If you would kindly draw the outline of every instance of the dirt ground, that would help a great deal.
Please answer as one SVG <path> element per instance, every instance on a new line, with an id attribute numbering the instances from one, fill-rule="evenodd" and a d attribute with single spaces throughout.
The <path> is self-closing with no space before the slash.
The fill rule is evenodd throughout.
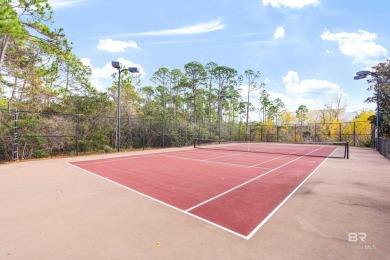
<path id="1" fill-rule="evenodd" d="M 236 259 L 390 259 L 390 161 L 371 149 L 351 147 L 350 160 L 329 158 L 296 193 L 248 240 L 242 238 L 129 190 L 72 166 L 67 162 L 98 158 L 104 158 L 143 153 L 139 152 L 19 162 L 0 165 L 0 259 Z"/>

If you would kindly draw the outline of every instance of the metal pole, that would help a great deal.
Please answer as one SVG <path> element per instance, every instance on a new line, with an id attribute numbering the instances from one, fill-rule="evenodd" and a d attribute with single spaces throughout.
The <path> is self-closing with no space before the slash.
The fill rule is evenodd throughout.
<path id="1" fill-rule="evenodd" d="M 261 129 L 260 136 L 260 141 L 263 142 L 263 125 L 259 126 L 261 127 L 260 131 Z M 252 131 L 250 131 L 250 142 L 251 140 L 251 135 Z"/>
<path id="2" fill-rule="evenodd" d="M 163 119 L 162 122 L 162 146 L 164 149 L 165 145 L 165 140 L 164 136 L 165 134 L 164 133 L 165 119 Z"/>
<path id="3" fill-rule="evenodd" d="M 341 128 L 341 123 L 339 123 L 339 140 L 341 143 L 342 139 L 342 134 L 341 131 L 342 133 Z"/>
<path id="4" fill-rule="evenodd" d="M 145 133 L 144 135 L 145 131 L 145 119 L 143 118 L 142 120 L 141 131 L 142 147 L 143 151 L 145 148 Z"/>
<path id="5" fill-rule="evenodd" d="M 218 141 L 220 144 L 221 136 L 221 131 L 220 124 L 221 118 L 220 113 L 221 115 L 221 109 L 220 105 L 221 101 L 221 97 L 219 95 L 218 100 Z"/>
<path id="6" fill-rule="evenodd" d="M 297 141 L 297 126 L 295 123 L 294 128 L 294 143 L 298 142 Z"/>
<path id="7" fill-rule="evenodd" d="M 13 136 L 14 140 L 13 147 L 13 160 L 18 160 L 18 132 L 17 134 L 18 126 L 18 113 L 19 113 L 17 109 L 15 109 L 14 112 L 14 131 Z"/>
<path id="8" fill-rule="evenodd" d="M 78 146 L 79 136 L 79 114 L 76 114 L 76 127 L 75 131 L 76 129 L 75 135 L 76 133 L 76 156 L 78 156 L 79 144 Z"/>
<path id="9" fill-rule="evenodd" d="M 120 132 L 120 88 L 121 74 L 121 70 L 119 67 L 118 71 L 119 71 L 118 88 L 118 93 L 117 110 L 117 151 L 120 152 L 120 141 L 121 137 Z"/>
<path id="10" fill-rule="evenodd" d="M 379 99 L 378 101 L 379 96 L 377 93 L 377 110 L 376 119 L 377 137 L 376 144 L 376 148 L 379 152 L 379 140 L 380 136 L 379 138 L 380 133 L 379 126 Z"/>

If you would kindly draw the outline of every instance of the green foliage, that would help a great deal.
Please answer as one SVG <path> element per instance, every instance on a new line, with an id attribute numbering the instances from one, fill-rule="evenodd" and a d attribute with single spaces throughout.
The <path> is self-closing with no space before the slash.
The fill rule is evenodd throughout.
<path id="1" fill-rule="evenodd" d="M 12 1 L 8 0 L 1 0 L 0 9 L 0 37 L 4 37 L 6 35 L 16 38 L 23 39 L 26 34 L 27 34 L 27 30 L 23 27 L 21 20 L 19 20 L 17 12 L 13 9 L 12 4 L 11 6 Z"/>
<path id="2" fill-rule="evenodd" d="M 32 155 L 33 158 L 43 158 L 50 157 L 50 153 L 47 152 L 42 150 L 34 150 L 33 154 Z"/>
<path id="3" fill-rule="evenodd" d="M 373 77 L 367 81 L 374 84 L 367 89 L 374 90 L 374 95 L 366 100 L 366 102 L 378 103 L 379 105 L 380 128 L 380 132 L 381 136 L 389 138 L 390 136 L 390 60 L 385 61 L 387 62 L 382 62 L 377 65 L 373 67 L 374 71 L 371 75 Z"/>
<path id="4" fill-rule="evenodd" d="M 7 106 L 7 100 L 5 99 L 0 97 L 0 108 L 3 108 Z"/>
<path id="5" fill-rule="evenodd" d="M 103 148 L 105 152 L 110 153 L 108 152 L 112 152 L 115 150 L 113 148 L 107 145 L 104 145 Z"/>
<path id="6" fill-rule="evenodd" d="M 307 116 L 309 111 L 308 108 L 304 105 L 300 105 L 296 111 L 296 116 L 300 124 L 303 125 L 303 123 L 307 120 Z"/>

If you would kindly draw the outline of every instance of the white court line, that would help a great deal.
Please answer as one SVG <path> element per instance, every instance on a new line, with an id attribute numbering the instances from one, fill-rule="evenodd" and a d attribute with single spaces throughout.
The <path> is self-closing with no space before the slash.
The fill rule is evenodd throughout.
<path id="1" fill-rule="evenodd" d="M 168 155 L 161 155 L 161 156 L 169 158 L 173 158 L 185 160 L 201 162 L 213 164 L 228 166 L 245 168 L 249 168 L 264 169 L 269 170 L 273 168 L 259 167 L 255 167 L 246 165 L 234 164 L 221 162 L 215 161 L 210 161 L 202 159 L 197 159 L 185 157 L 176 156 Z"/>
<path id="2" fill-rule="evenodd" d="M 128 160 L 151 157 L 158 156 L 161 154 L 168 154 L 188 152 L 193 152 L 198 153 L 198 151 L 192 150 L 183 150 L 181 151 L 157 151 L 149 152 L 145 154 L 136 154 L 132 155 L 132 154 L 117 156 L 119 157 L 107 158 L 95 158 L 87 159 L 80 161 L 74 161 L 70 163 L 77 163 L 80 165 L 90 164 L 99 163 L 112 162 Z"/>
<path id="3" fill-rule="evenodd" d="M 193 152 L 197 153 L 197 151 L 189 150 L 185 150 L 181 151 L 168 151 L 164 152 L 158 151 L 146 154 L 126 155 L 111 158 L 100 158 L 88 159 L 80 161 L 75 161 L 70 163 L 76 163 L 79 165 L 83 165 L 99 163 L 113 162 L 126 160 L 130 160 L 135 159 L 152 157 L 161 155 L 165 154 L 174 153 Z"/>
<path id="4" fill-rule="evenodd" d="M 238 153 L 231 154 L 220 156 L 213 157 L 205 159 L 196 159 L 185 157 L 176 156 L 172 156 L 168 155 L 168 156 L 162 154 L 162 156 L 180 159 L 190 160 L 204 162 L 208 162 L 230 166 L 239 167 L 241 166 L 247 168 L 252 168 L 265 169 L 269 170 L 273 168 L 265 167 L 259 167 L 259 165 L 278 159 L 285 157 L 289 155 L 294 155 L 295 152 L 298 152 L 305 149 L 300 148 L 299 151 L 294 151 L 294 153 L 291 153 L 274 158 L 257 164 L 248 166 L 246 165 L 234 164 L 219 162 L 210 161 L 212 160 L 222 158 L 239 155 L 242 155 L 243 152 L 248 152 L 246 151 L 242 151 Z M 266 150 L 263 150 L 259 153 L 267 153 Z M 260 152 L 256 150 L 255 150 L 253 151 Z M 261 157 L 263 156 L 259 156 L 257 157 Z M 220 150 L 223 151 L 223 149 Z"/>
<path id="5" fill-rule="evenodd" d="M 259 163 L 252 166 L 250 167 L 256 167 L 257 169 L 257 166 L 268 162 L 273 161 L 277 159 L 279 159 L 290 155 L 294 155 L 294 153 L 292 153 L 284 155 L 271 159 L 264 162 Z M 305 149 L 300 149 L 303 150 Z"/>
<path id="6" fill-rule="evenodd" d="M 234 156 L 242 154 L 242 152 L 238 152 L 240 153 L 235 153 L 221 156 L 211 157 L 213 158 L 204 159 L 204 161 L 209 161 L 215 159 L 223 158 L 227 157 Z M 223 151 L 222 149 L 221 151 Z M 245 150 L 244 152 L 246 152 Z"/>
<path id="7" fill-rule="evenodd" d="M 262 167 L 259 167 L 259 165 L 275 160 L 291 155 L 294 155 L 294 153 L 304 150 L 304 148 L 299 147 L 299 150 L 297 146 L 297 148 L 289 148 L 287 149 L 294 150 L 294 152 L 277 157 L 260 163 L 249 166 L 251 168 L 252 168 L 271 169 L 273 168 Z M 244 152 L 251 152 L 249 151 L 241 151 L 240 153 L 228 154 L 230 155 L 219 156 L 202 160 L 200 161 L 209 161 L 215 159 L 227 157 L 231 156 L 240 155 Z M 263 153 L 265 154 L 270 153 L 267 150 L 281 147 L 276 147 L 270 146 L 272 147 L 265 147 L 268 149 L 256 150 L 252 150 L 252 152 Z M 223 148 L 219 149 L 214 149 L 223 151 Z"/>
<path id="8" fill-rule="evenodd" d="M 190 211 L 205 204 L 218 198 L 239 188 L 245 185 L 274 171 L 291 163 L 297 160 L 302 158 L 307 155 L 318 150 L 322 148 L 322 147 L 319 148 L 306 154 L 288 162 L 275 168 L 268 171 L 254 178 L 247 181 L 228 190 L 203 202 L 192 207 L 186 210 L 186 212 Z"/>
<path id="9" fill-rule="evenodd" d="M 140 155 L 128 156 L 123 156 L 111 159 L 111 160 L 107 158 L 109 160 L 107 160 L 104 158 L 87 160 L 85 161 L 78 161 L 72 162 L 70 163 L 75 163 L 79 165 L 97 164 L 100 163 L 114 162 L 126 160 L 130 160 L 142 158 L 146 158 L 156 156 L 156 154 L 152 154 L 154 155 L 143 155 L 145 156 Z M 93 161 L 96 160 L 98 161 Z"/>

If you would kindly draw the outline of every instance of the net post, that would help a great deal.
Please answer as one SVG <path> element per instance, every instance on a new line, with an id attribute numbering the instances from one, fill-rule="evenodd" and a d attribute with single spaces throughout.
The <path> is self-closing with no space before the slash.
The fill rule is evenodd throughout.
<path id="1" fill-rule="evenodd" d="M 349 159 L 349 142 L 347 141 L 345 142 L 344 143 L 344 159 Z"/>
<path id="2" fill-rule="evenodd" d="M 294 143 L 298 142 L 297 141 L 297 126 L 295 123 L 294 128 Z"/>
<path id="3" fill-rule="evenodd" d="M 195 149 L 197 145 L 197 138 L 194 138 L 193 141 L 193 145 Z"/>

